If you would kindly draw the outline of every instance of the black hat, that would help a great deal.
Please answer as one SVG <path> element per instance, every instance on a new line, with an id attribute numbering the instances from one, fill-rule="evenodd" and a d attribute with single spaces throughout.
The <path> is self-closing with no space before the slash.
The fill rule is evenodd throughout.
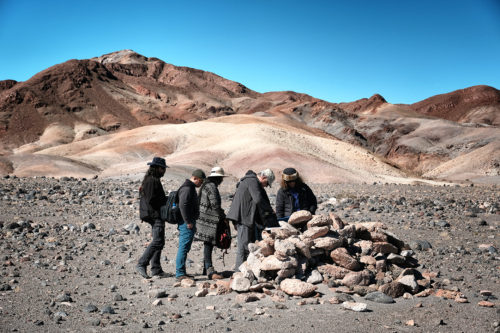
<path id="1" fill-rule="evenodd" d="M 204 178 L 205 180 L 206 176 L 204 172 L 200 169 L 197 169 L 192 172 L 192 176 L 194 176 L 198 178 L 203 180 Z"/>
<path id="2" fill-rule="evenodd" d="M 298 172 L 293 168 L 287 168 L 283 170 L 282 177 L 284 181 L 293 181 L 297 179 L 298 177 Z"/>
<path id="3" fill-rule="evenodd" d="M 147 164 L 151 166 L 157 166 L 165 168 L 169 168 L 168 167 L 166 164 L 165 159 L 164 159 L 160 157 L 154 157 L 152 161 L 153 162 L 148 162 Z"/>

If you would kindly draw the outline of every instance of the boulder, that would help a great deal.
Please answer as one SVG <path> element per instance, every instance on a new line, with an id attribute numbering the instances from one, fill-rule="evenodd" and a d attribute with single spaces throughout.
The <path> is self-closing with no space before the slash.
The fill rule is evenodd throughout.
<path id="1" fill-rule="evenodd" d="M 375 292 L 368 293 L 365 297 L 366 300 L 368 300 L 379 303 L 388 304 L 393 303 L 395 302 L 393 298 L 390 296 L 384 293 L 379 291 L 375 291 Z"/>
<path id="2" fill-rule="evenodd" d="M 357 312 L 362 312 L 367 311 L 367 305 L 366 303 L 356 302 L 346 302 L 342 303 L 342 305 L 344 308 Z"/>
<path id="3" fill-rule="evenodd" d="M 362 240 L 355 243 L 353 245 L 361 249 L 361 254 L 363 255 L 367 255 L 371 253 L 373 248 L 373 242 L 368 240 Z"/>
<path id="4" fill-rule="evenodd" d="M 356 229 L 354 225 L 347 225 L 342 229 L 338 231 L 338 234 L 343 237 L 346 238 L 355 238 L 356 236 Z"/>
<path id="5" fill-rule="evenodd" d="M 357 271 L 361 269 L 361 264 L 354 258 L 349 254 L 345 248 L 337 248 L 331 252 L 330 256 L 335 263 L 339 265 L 352 271 Z"/>
<path id="6" fill-rule="evenodd" d="M 305 257 L 310 259 L 311 257 L 310 249 L 313 243 L 313 241 L 309 239 L 303 240 L 298 239 L 300 238 L 291 237 L 287 240 L 289 241 L 295 245 L 297 251 Z"/>
<path id="7" fill-rule="evenodd" d="M 307 222 L 312 219 L 312 215 L 309 211 L 305 210 L 301 210 L 296 212 L 292 213 L 288 220 L 288 223 L 293 226 L 294 225 L 301 225 L 306 223 Z"/>
<path id="8" fill-rule="evenodd" d="M 302 239 L 309 238 L 314 240 L 314 239 L 325 236 L 329 231 L 329 227 L 325 226 L 321 227 L 314 227 L 309 229 L 302 234 Z"/>
<path id="9" fill-rule="evenodd" d="M 314 293 L 317 287 L 310 283 L 304 282 L 300 280 L 296 279 L 284 279 L 280 284 L 280 289 L 284 292 L 289 295 L 296 296 L 307 297 Z"/>
<path id="10" fill-rule="evenodd" d="M 307 279 L 306 283 L 317 284 L 323 282 L 323 277 L 319 271 L 317 270 L 313 270 L 310 275 Z"/>
<path id="11" fill-rule="evenodd" d="M 232 290 L 239 292 L 245 292 L 249 291 L 251 284 L 250 280 L 244 277 L 235 277 L 232 281 L 230 286 Z"/>
<path id="12" fill-rule="evenodd" d="M 275 257 L 277 256 L 271 255 L 269 256 L 264 258 L 261 263 L 259 268 L 263 271 L 271 271 L 276 270 L 276 271 L 280 270 L 282 266 L 282 262 Z"/>
<path id="13" fill-rule="evenodd" d="M 325 264 L 317 267 L 319 272 L 332 278 L 333 279 L 343 279 L 347 274 L 351 272 L 351 271 L 345 268 L 335 265 L 329 264 Z"/>
<path id="14" fill-rule="evenodd" d="M 260 241 L 256 243 L 260 248 L 260 253 L 264 256 L 268 256 L 273 254 L 275 249 L 274 248 L 274 240 L 269 238 L 268 239 Z"/>
<path id="15" fill-rule="evenodd" d="M 387 256 L 387 261 L 392 264 L 401 265 L 402 265 L 406 263 L 406 261 L 405 257 L 402 256 L 397 254 L 391 253 Z"/>
<path id="16" fill-rule="evenodd" d="M 361 256 L 359 261 L 364 264 L 367 265 L 371 265 L 376 266 L 376 260 L 375 258 L 371 256 L 370 256 L 365 255 Z"/>
<path id="17" fill-rule="evenodd" d="M 367 286 L 370 285 L 373 278 L 373 274 L 370 271 L 366 270 L 362 270 L 364 271 L 356 272 L 351 272 L 346 275 L 345 276 L 342 280 L 342 284 L 345 286 L 351 287 L 357 285 L 363 286 Z"/>
<path id="18" fill-rule="evenodd" d="M 288 240 L 284 240 L 276 239 L 274 243 L 275 254 L 276 253 L 277 253 L 283 256 L 291 256 L 296 254 L 296 248 L 294 244 Z"/>
<path id="19" fill-rule="evenodd" d="M 397 298 L 403 296 L 404 292 L 405 294 L 405 289 L 403 285 L 398 282 L 394 281 L 389 283 L 384 284 L 379 287 L 379 291 L 380 291 L 389 296 L 393 298 Z"/>
<path id="20" fill-rule="evenodd" d="M 329 215 L 329 216 L 332 221 L 332 229 L 336 231 L 343 229 L 345 225 L 344 223 L 339 216 L 335 214 L 330 212 Z"/>
<path id="21" fill-rule="evenodd" d="M 377 253 L 387 254 L 392 253 L 396 254 L 399 253 L 398 248 L 395 246 L 387 242 L 376 242 L 374 243 L 373 244 L 373 251 Z"/>
<path id="22" fill-rule="evenodd" d="M 398 278 L 397 281 L 398 282 L 403 285 L 405 289 L 413 294 L 417 293 L 419 288 L 419 286 L 416 279 L 414 275 L 405 275 L 403 276 Z"/>
<path id="23" fill-rule="evenodd" d="M 330 251 L 331 250 L 341 247 L 344 243 L 344 240 L 340 238 L 328 237 L 321 237 L 313 240 L 314 242 L 314 247 Z"/>
<path id="24" fill-rule="evenodd" d="M 371 239 L 374 242 L 388 242 L 388 238 L 386 234 L 379 232 L 375 231 L 370 233 Z"/>
<path id="25" fill-rule="evenodd" d="M 328 217 L 323 215 L 314 215 L 312 219 L 308 222 L 307 223 L 307 228 L 317 227 L 326 226 L 331 226 L 333 222 L 332 222 L 331 218 Z"/>

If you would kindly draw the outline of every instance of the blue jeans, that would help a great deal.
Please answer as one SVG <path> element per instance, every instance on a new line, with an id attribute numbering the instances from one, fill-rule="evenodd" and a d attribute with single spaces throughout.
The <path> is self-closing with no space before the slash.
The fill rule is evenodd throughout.
<path id="1" fill-rule="evenodd" d="M 195 226 L 191 229 L 187 229 L 187 223 L 183 223 L 178 225 L 179 235 L 179 245 L 176 260 L 176 277 L 178 277 L 186 275 L 186 269 L 185 265 L 187 257 L 188 252 L 190 251 L 194 236 L 195 232 Z"/>

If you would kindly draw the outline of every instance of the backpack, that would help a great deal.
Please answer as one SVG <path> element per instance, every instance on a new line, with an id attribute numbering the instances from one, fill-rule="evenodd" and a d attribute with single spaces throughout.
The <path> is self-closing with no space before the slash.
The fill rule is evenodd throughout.
<path id="1" fill-rule="evenodd" d="M 167 201 L 165 205 L 160 208 L 161 219 L 171 224 L 177 224 L 182 221 L 180 210 L 178 206 L 178 191 L 170 191 L 167 197 Z"/>
<path id="2" fill-rule="evenodd" d="M 227 223 L 223 220 L 222 220 L 218 223 L 216 231 L 216 247 L 220 249 L 225 250 L 229 249 L 231 245 L 231 232 L 229 224 Z"/>

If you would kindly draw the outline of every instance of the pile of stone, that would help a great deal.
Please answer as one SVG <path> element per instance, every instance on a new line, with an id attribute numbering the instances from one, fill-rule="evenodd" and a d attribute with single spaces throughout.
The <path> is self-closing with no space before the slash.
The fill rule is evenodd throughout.
<path id="1" fill-rule="evenodd" d="M 406 293 L 414 294 L 430 286 L 430 278 L 424 276 L 414 268 L 418 266 L 413 251 L 393 233 L 387 231 L 381 222 L 371 222 L 347 224 L 334 214 L 326 215 L 312 215 L 307 210 L 293 213 L 288 222 L 280 222 L 280 227 L 263 231 L 263 240 L 249 245 L 250 253 L 246 261 L 239 267 L 239 271 L 232 276 L 231 289 L 239 292 L 256 291 L 276 286 L 288 295 L 307 297 L 316 294 L 317 283 L 325 283 L 341 292 L 350 293 L 354 292 L 364 295 L 370 292 L 378 291 L 395 298 L 402 296 Z"/>

